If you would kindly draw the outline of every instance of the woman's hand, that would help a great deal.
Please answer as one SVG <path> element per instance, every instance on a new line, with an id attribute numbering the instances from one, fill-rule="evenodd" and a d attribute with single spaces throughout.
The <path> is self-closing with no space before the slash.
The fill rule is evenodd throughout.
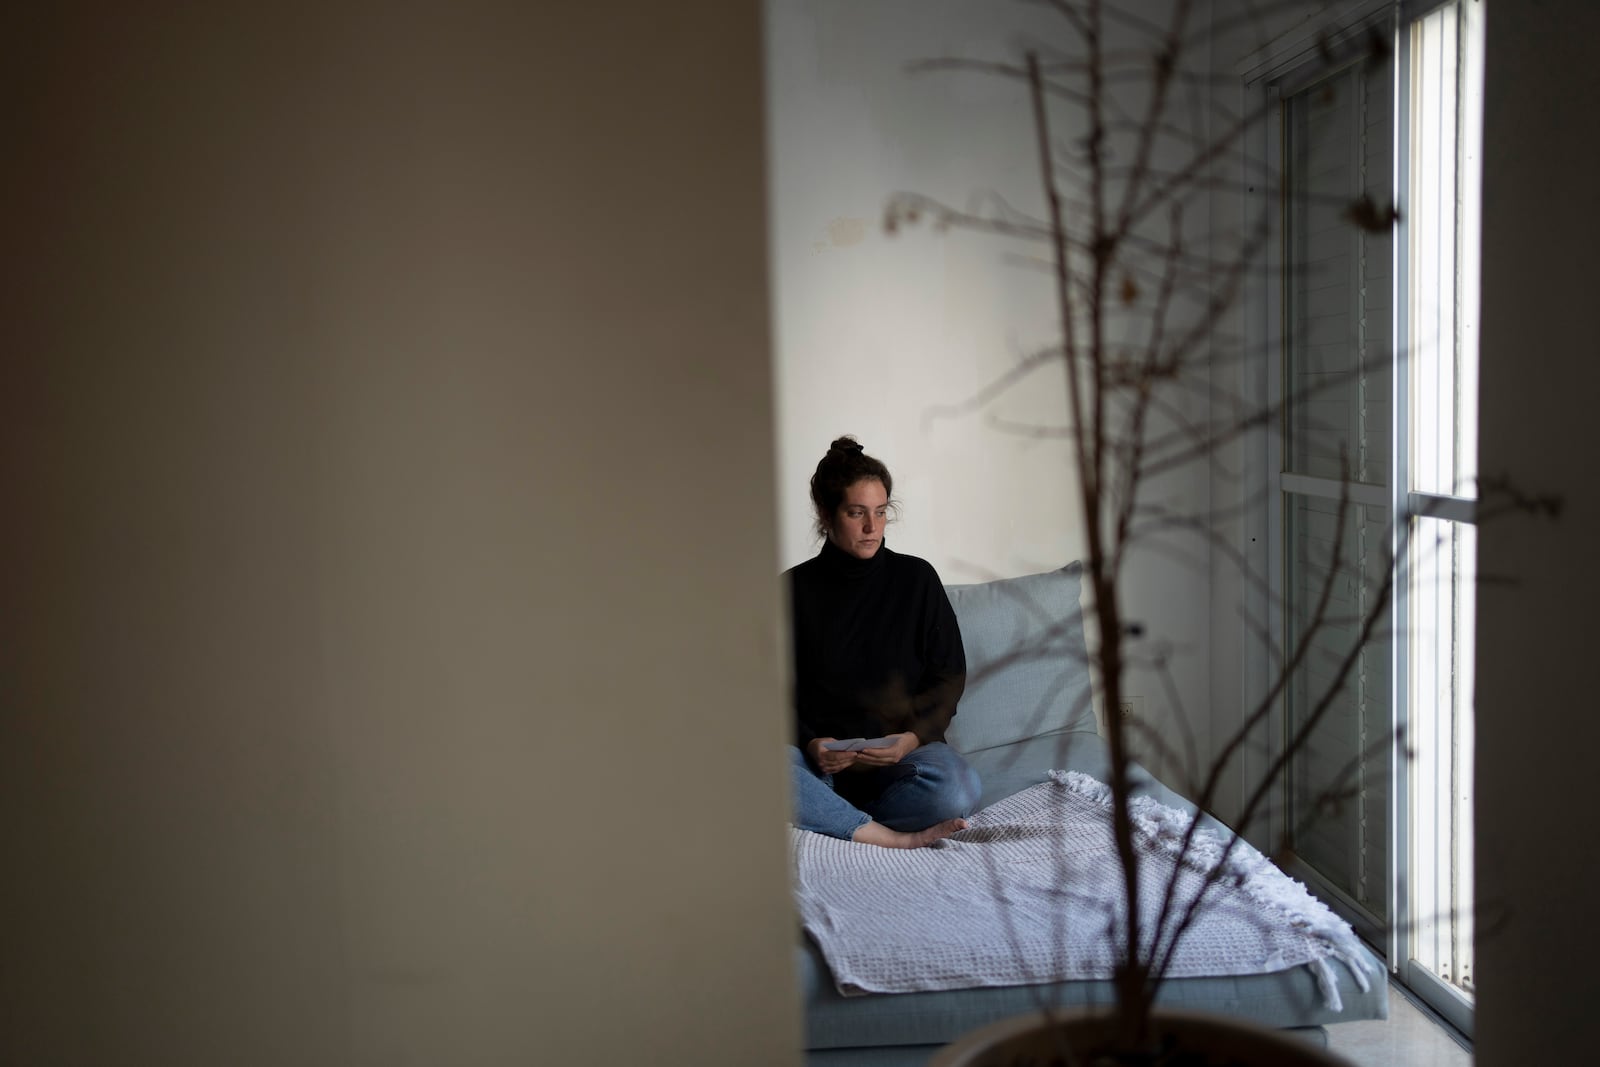
<path id="1" fill-rule="evenodd" d="M 886 748 L 865 749 L 853 754 L 860 766 L 889 766 L 898 763 L 920 746 L 920 742 L 914 732 L 886 735 L 895 739 L 895 744 Z"/>
<path id="2" fill-rule="evenodd" d="M 823 747 L 824 743 L 837 740 L 831 737 L 815 738 L 806 745 L 806 752 L 811 759 L 825 774 L 836 774 L 854 766 L 861 753 L 852 751 L 838 751 L 828 750 Z"/>

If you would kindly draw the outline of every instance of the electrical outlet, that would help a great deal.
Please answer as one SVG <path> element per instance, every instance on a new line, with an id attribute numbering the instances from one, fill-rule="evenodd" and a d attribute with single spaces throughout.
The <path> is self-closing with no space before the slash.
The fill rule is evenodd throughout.
<path id="1" fill-rule="evenodd" d="M 1144 710 L 1144 698 L 1140 696 L 1124 696 L 1119 701 L 1120 718 L 1125 719 L 1142 718 Z"/>

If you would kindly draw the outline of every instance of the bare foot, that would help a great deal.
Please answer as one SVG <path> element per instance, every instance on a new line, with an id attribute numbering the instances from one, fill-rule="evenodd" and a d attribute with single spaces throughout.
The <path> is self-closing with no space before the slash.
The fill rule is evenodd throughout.
<path id="1" fill-rule="evenodd" d="M 857 829 L 851 839 L 857 842 L 892 848 L 918 848 L 930 845 L 968 827 L 967 820 L 959 818 L 941 822 L 920 831 L 910 832 L 895 831 L 875 821 L 869 821 Z"/>

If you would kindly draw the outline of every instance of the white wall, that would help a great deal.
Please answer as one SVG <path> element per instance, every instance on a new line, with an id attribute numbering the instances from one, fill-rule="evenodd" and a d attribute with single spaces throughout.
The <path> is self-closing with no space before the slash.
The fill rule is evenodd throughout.
<path id="1" fill-rule="evenodd" d="M 1037 216 L 1044 212 L 1039 163 L 1025 86 L 973 73 L 908 73 L 907 64 L 935 57 L 1019 60 L 1024 45 L 1062 40 L 1062 23 L 1045 5 L 968 3 L 963 0 L 770 0 L 766 5 L 772 252 L 776 350 L 781 560 L 789 566 L 816 552 L 806 483 L 831 438 L 852 432 L 893 471 L 904 514 L 887 538 L 893 548 L 928 558 L 949 583 L 1050 570 L 1085 554 L 1079 491 L 1067 442 L 997 429 L 995 421 L 1065 427 L 1068 389 L 1062 364 L 1053 362 L 979 409 L 941 414 L 972 400 L 1031 353 L 1059 341 L 1047 276 L 1014 258 L 1041 250 L 991 236 L 911 225 L 890 236 L 881 224 L 893 192 L 920 192 L 957 208 L 976 208 L 990 192 Z M 1153 551 L 1137 556 L 1124 584 L 1131 615 L 1146 624 L 1155 645 L 1171 648 L 1174 674 L 1204 751 L 1208 718 L 1207 567 L 1203 545 L 1188 560 Z M 1206 508 L 1207 477 L 1187 472 L 1152 486 L 1161 503 L 1192 512 Z M 1172 710 L 1151 674 L 1131 682 L 1157 727 L 1175 738 Z M 1070 115 L 1059 128 L 1069 142 Z"/>
<path id="2" fill-rule="evenodd" d="M 1600 749 L 1600 721 L 1594 701 L 1593 606 L 1600 601 L 1600 582 L 1593 560 L 1600 509 L 1588 432 L 1600 383 L 1595 361 L 1593 257 L 1600 244 L 1600 213 L 1592 190 L 1600 165 L 1593 115 L 1583 104 L 1600 98 L 1600 71 L 1593 52 L 1600 37 L 1600 10 L 1584 0 L 1546 0 L 1537 4 L 1492 3 L 1487 12 L 1481 367 L 1480 468 L 1487 476 L 1507 475 L 1526 492 L 1561 494 L 1565 509 L 1556 523 L 1514 516 L 1481 527 L 1479 572 L 1492 578 L 1478 593 L 1476 867 L 1478 901 L 1485 913 L 1476 947 L 1476 1063 L 1487 1066 L 1593 1060 L 1594 983 L 1585 976 L 1600 947 L 1590 903 L 1600 870 L 1584 829 L 1594 805 L 1593 766 Z M 1491 917 L 1505 920 L 1498 930 L 1485 929 Z"/>
<path id="3" fill-rule="evenodd" d="M 891 468 L 905 510 L 889 541 L 898 549 L 927 557 L 950 582 L 1059 567 L 1079 554 L 1076 493 L 1063 443 L 1023 442 L 986 428 L 981 414 L 941 418 L 936 410 L 966 400 L 1027 352 L 1053 341 L 1049 288 L 1037 273 L 1004 264 L 1008 245 L 993 239 L 914 226 L 893 237 L 882 226 L 886 201 L 896 191 L 920 191 L 960 206 L 981 189 L 994 188 L 1035 212 L 1042 201 L 1022 89 L 969 75 L 907 74 L 907 63 L 934 56 L 1002 53 L 1018 34 L 1009 12 L 954 2 L 779 0 L 767 5 L 771 210 L 776 330 L 782 559 L 789 566 L 816 552 L 806 482 L 832 437 L 850 431 Z M 994 406 L 995 412 L 1018 420 L 1059 421 L 1064 405 L 1065 375 L 1050 366 Z"/>
<path id="4" fill-rule="evenodd" d="M 9 23 L 5 44 L 5 356 L 0 378 L 0 705 L 0 913 L 0 1060 L 8 1063 L 265 1064 L 793 1063 L 799 1041 L 785 839 L 786 794 L 766 299 L 759 24 L 755 7 L 692 0 L 675 4 L 384 7 L 382 15 L 325 7 L 33 14 Z"/>

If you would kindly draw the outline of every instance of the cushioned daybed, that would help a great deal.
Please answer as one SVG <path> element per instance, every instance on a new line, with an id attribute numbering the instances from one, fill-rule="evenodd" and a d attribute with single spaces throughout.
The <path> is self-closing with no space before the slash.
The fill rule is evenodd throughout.
<path id="1" fill-rule="evenodd" d="M 1047 782 L 1051 771 L 1079 771 L 1103 782 L 1107 779 L 1108 751 L 1096 730 L 1079 602 L 1081 569 L 1075 563 L 1057 572 L 947 589 L 960 623 L 968 661 L 969 681 L 947 739 L 983 776 L 981 809 Z M 806 1016 L 807 1063 L 814 1066 L 923 1064 L 941 1046 L 979 1026 L 1049 1006 L 1109 1004 L 1113 996 L 1108 980 L 1085 980 L 843 996 L 816 940 L 804 935 L 797 954 Z M 1157 999 L 1164 1005 L 1234 1015 L 1273 1027 L 1306 1029 L 1309 1037 L 1325 1040 L 1324 1024 L 1387 1017 L 1387 988 L 1380 963 L 1361 947 L 1360 967 L 1322 968 L 1296 966 L 1228 976 L 1168 978 Z M 1187 813 L 1194 807 L 1138 768 L 1136 791 Z M 795 832 L 797 841 L 812 839 L 842 849 L 866 849 Z M 828 923 L 811 907 L 812 925 Z M 1201 820 L 1225 835 L 1227 831 L 1202 815 Z"/>

